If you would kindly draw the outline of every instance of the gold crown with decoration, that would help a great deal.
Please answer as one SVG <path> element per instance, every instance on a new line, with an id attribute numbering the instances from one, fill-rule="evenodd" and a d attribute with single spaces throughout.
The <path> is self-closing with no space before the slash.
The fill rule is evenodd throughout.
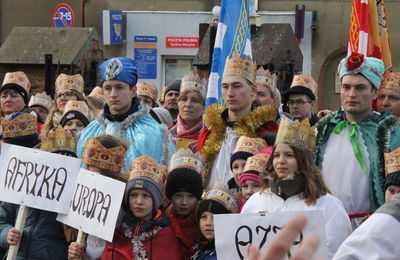
<path id="1" fill-rule="evenodd" d="M 52 129 L 45 134 L 42 139 L 41 146 L 41 150 L 49 152 L 66 151 L 76 154 L 77 141 L 77 137 L 72 131 L 63 129 L 64 128 L 60 125 L 57 127 Z"/>
<path id="2" fill-rule="evenodd" d="M 64 109 L 63 116 L 67 114 L 68 112 L 75 111 L 79 112 L 83 115 L 88 119 L 90 120 L 89 113 L 89 108 L 86 102 L 85 101 L 69 100 L 66 104 Z"/>
<path id="3" fill-rule="evenodd" d="M 237 153 L 238 152 L 246 152 L 252 154 L 256 154 L 263 148 L 267 146 L 267 144 L 265 140 L 261 138 L 252 138 L 244 136 L 240 136 L 236 144 L 233 154 Z"/>
<path id="4" fill-rule="evenodd" d="M 147 155 L 143 155 L 135 159 L 131 164 L 130 176 L 129 177 L 130 180 L 137 177 L 146 177 L 153 180 L 154 181 L 159 185 L 161 189 L 163 189 L 167 174 L 167 167 L 163 165 L 157 163 L 154 159 Z"/>
<path id="5" fill-rule="evenodd" d="M 42 93 L 38 93 L 35 95 L 31 96 L 28 106 L 30 107 L 33 106 L 41 106 L 50 111 L 50 110 L 52 106 L 52 102 L 51 97 L 46 94 L 45 92 L 40 92 Z"/>
<path id="6" fill-rule="evenodd" d="M 37 123 L 37 118 L 36 116 L 29 113 L 23 113 L 18 115 L 14 118 L 12 120 L 8 120 L 3 117 L 1 117 L 1 124 L 4 138 L 11 138 L 15 137 L 26 136 L 39 133 L 38 132 Z"/>
<path id="7" fill-rule="evenodd" d="M 239 195 L 236 191 L 237 190 L 229 189 L 227 184 L 219 182 L 218 182 L 213 185 L 208 190 L 203 193 L 202 200 L 213 200 L 218 202 L 224 206 L 229 212 L 234 213 L 238 213 L 241 205 L 241 201 Z"/>
<path id="8" fill-rule="evenodd" d="M 137 95 L 141 95 L 150 97 L 154 102 L 156 102 L 158 94 L 158 90 L 156 86 L 155 85 L 138 82 L 136 85 L 137 87 Z"/>
<path id="9" fill-rule="evenodd" d="M 276 75 L 271 73 L 268 69 L 266 70 L 261 66 L 256 72 L 256 84 L 265 85 L 270 88 L 273 89 L 275 88 L 276 84 Z"/>
<path id="10" fill-rule="evenodd" d="M 206 97 L 207 87 L 207 82 L 206 80 L 201 78 L 196 74 L 192 72 L 192 73 L 185 75 L 182 80 L 181 83 L 180 93 L 183 93 L 184 91 L 193 90 L 199 92 L 202 97 L 204 98 Z"/>
<path id="11" fill-rule="evenodd" d="M 387 176 L 392 173 L 400 171 L 400 147 L 395 150 L 389 153 L 385 153 L 384 155 L 385 163 L 385 175 Z"/>
<path id="12" fill-rule="evenodd" d="M 102 100 L 104 100 L 104 93 L 102 88 L 98 86 L 97 86 L 94 88 L 93 89 L 89 95 L 90 96 L 97 99 Z"/>
<path id="13" fill-rule="evenodd" d="M 187 168 L 191 169 L 200 174 L 202 179 L 205 173 L 205 161 L 203 157 L 200 153 L 193 153 L 191 150 L 187 149 L 179 149 L 171 158 L 168 168 L 169 173 L 175 169 L 180 168 Z"/>
<path id="14" fill-rule="evenodd" d="M 298 86 L 304 87 L 310 89 L 314 95 L 315 96 L 317 96 L 317 85 L 311 75 L 307 74 L 300 74 L 294 76 L 290 88 Z"/>
<path id="15" fill-rule="evenodd" d="M 400 72 L 392 72 L 386 71 L 384 74 L 384 78 L 381 84 L 380 89 L 391 89 L 396 91 L 400 91 Z"/>
<path id="16" fill-rule="evenodd" d="M 15 71 L 17 72 L 10 72 L 6 73 L 3 81 L 2 86 L 4 86 L 8 84 L 15 84 L 21 87 L 29 94 L 31 86 L 31 84 L 27 76 L 24 72 L 20 71 Z"/>
<path id="17" fill-rule="evenodd" d="M 87 165 L 92 165 L 102 169 L 108 170 L 114 173 L 119 174 L 121 171 L 123 164 L 126 152 L 125 148 L 121 145 L 111 148 L 107 148 L 102 145 L 96 138 L 91 138 L 86 142 L 81 161 Z"/>
<path id="18" fill-rule="evenodd" d="M 246 56 L 243 60 L 240 56 L 240 54 L 235 53 L 232 57 L 232 58 L 227 57 L 224 69 L 223 76 L 223 77 L 228 76 L 238 76 L 243 78 L 247 80 L 253 84 L 255 83 L 256 75 L 256 64 L 253 64 L 250 56 Z"/>
<path id="19" fill-rule="evenodd" d="M 72 75 L 72 76 L 64 74 L 60 74 L 57 78 L 55 84 L 56 89 L 56 93 L 60 93 L 64 91 L 71 90 L 75 90 L 79 92 L 79 93 L 83 93 L 84 87 L 84 81 L 83 77 L 79 74 Z"/>
<path id="20" fill-rule="evenodd" d="M 310 125 L 308 118 L 300 122 L 296 120 L 291 123 L 289 121 L 287 118 L 281 120 L 275 142 L 275 144 L 283 143 L 286 144 L 291 145 L 302 150 L 305 150 L 313 153 L 316 143 L 316 132 L 315 127 Z"/>
<path id="21" fill-rule="evenodd" d="M 260 173 L 264 172 L 265 171 L 267 166 L 267 162 L 269 158 L 269 155 L 264 153 L 258 153 L 260 154 L 256 154 L 253 156 L 248 158 L 245 165 L 243 172 L 244 173 L 250 171 L 254 171 Z"/>

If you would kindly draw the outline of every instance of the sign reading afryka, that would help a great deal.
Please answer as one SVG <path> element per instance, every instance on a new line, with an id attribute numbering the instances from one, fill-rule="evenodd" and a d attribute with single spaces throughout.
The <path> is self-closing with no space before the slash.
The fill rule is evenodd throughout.
<path id="1" fill-rule="evenodd" d="M 77 179 L 70 209 L 68 215 L 58 215 L 57 220 L 62 222 L 75 228 L 80 229 L 87 233 L 111 242 L 112 240 L 117 219 L 125 189 L 125 183 L 116 180 L 81 168 Z"/>
<path id="2" fill-rule="evenodd" d="M 61 155 L 4 143 L 2 147 L 0 159 L 0 201 L 5 201 L 16 204 L 22 204 L 31 207 L 59 213 L 66 213 L 68 212 L 74 187 L 80 166 L 80 160 L 76 158 Z"/>
<path id="3" fill-rule="evenodd" d="M 292 255 L 298 247 L 303 238 L 310 233 L 317 233 L 321 239 L 320 245 L 315 255 L 316 257 L 327 256 L 325 242 L 325 225 L 322 211 L 304 211 L 302 212 L 284 212 L 268 213 L 262 216 L 259 214 L 219 214 L 214 216 L 215 241 L 218 259 L 246 259 L 248 247 L 251 243 L 264 251 L 273 240 L 278 232 L 291 217 L 300 213 L 306 215 L 308 219 L 308 224 L 302 232 L 294 242 L 288 253 L 288 258 Z"/>

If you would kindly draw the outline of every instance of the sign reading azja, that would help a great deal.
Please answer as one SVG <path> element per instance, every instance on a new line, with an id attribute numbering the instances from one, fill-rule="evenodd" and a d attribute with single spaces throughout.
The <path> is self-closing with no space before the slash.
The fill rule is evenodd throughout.
<path id="1" fill-rule="evenodd" d="M 71 202 L 73 190 L 79 170 L 80 164 L 80 160 L 76 158 L 61 155 L 4 143 L 2 147 L 0 159 L 0 201 L 6 201 L 11 203 L 24 205 L 35 208 L 61 213 L 67 213 Z"/>
<path id="2" fill-rule="evenodd" d="M 111 242 L 113 238 L 114 231 L 125 188 L 125 183 L 113 179 L 96 173 L 91 172 L 85 169 L 81 168 L 77 180 L 70 209 L 67 215 L 58 214 L 57 220 L 75 228 L 83 231 L 87 233 Z"/>

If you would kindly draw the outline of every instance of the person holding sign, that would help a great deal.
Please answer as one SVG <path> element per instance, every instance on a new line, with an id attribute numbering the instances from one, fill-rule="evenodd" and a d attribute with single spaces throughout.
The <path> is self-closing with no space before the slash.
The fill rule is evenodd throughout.
<path id="1" fill-rule="evenodd" d="M 14 227 L 20 206 L 15 204 L 2 202 L 0 206 L 0 246 L 6 249 L 10 246 L 14 246 L 20 244 L 16 259 L 42 259 L 46 260 L 63 259 L 67 259 L 68 244 L 66 238 L 67 230 L 72 231 L 56 221 L 57 213 L 33 208 L 29 207 L 25 224 L 22 236 L 21 232 Z M 50 131 L 42 139 L 41 150 L 56 153 L 67 154 L 76 157 L 75 151 L 76 147 L 76 137 L 71 131 L 67 131 L 60 127 Z M 29 114 L 22 114 L 16 118 L 32 119 L 29 121 L 19 121 L 24 123 L 27 128 L 16 131 L 13 129 L 14 135 L 20 134 L 20 137 L 25 137 L 23 144 L 33 144 L 39 135 L 36 124 L 36 117 Z M 3 126 L 5 136 L 7 136 L 10 126 Z M 30 128 L 35 130 L 35 135 L 30 132 Z M 20 124 L 14 124 L 15 127 Z"/>
<path id="2" fill-rule="evenodd" d="M 176 150 L 175 146 L 169 136 L 167 127 L 164 125 L 159 125 L 149 114 L 149 106 L 140 106 L 136 93 L 137 88 L 136 85 L 138 78 L 136 63 L 133 59 L 124 57 L 109 59 L 100 65 L 101 84 L 106 104 L 104 110 L 82 132 L 79 138 L 77 151 L 78 157 L 82 157 L 86 141 L 91 138 L 103 134 L 109 134 L 123 139 L 131 143 L 126 153 L 124 164 L 123 171 L 129 172 L 130 164 L 134 159 L 143 155 L 147 155 L 163 165 L 167 165 L 172 155 Z"/>
<path id="3" fill-rule="evenodd" d="M 195 246 L 200 240 L 200 233 L 196 217 L 197 203 L 200 199 L 203 191 L 202 178 L 205 168 L 205 163 L 203 157 L 198 153 L 194 153 L 190 150 L 180 149 L 171 159 L 169 166 L 169 172 L 166 183 L 166 196 L 171 201 L 171 205 L 167 210 L 168 217 L 170 218 L 172 228 L 180 243 L 180 250 L 183 255 L 183 259 L 190 259 Z"/>
<path id="4" fill-rule="evenodd" d="M 63 116 L 61 119 L 60 123 L 63 128 L 69 130 L 76 132 L 80 132 L 89 124 L 90 120 L 89 108 L 85 101 L 80 101 L 70 100 L 72 101 L 68 101 L 65 107 L 64 111 Z"/>
<path id="5" fill-rule="evenodd" d="M 238 213 L 241 204 L 238 193 L 233 189 L 229 190 L 228 186 L 223 183 L 216 183 L 209 190 L 204 193 L 202 200 L 199 205 L 198 213 L 199 225 L 202 236 L 202 240 L 197 251 L 193 255 L 191 259 L 194 260 L 212 260 L 217 259 L 215 244 L 215 240 L 213 216 L 215 214 L 219 214 Z"/>
<path id="6" fill-rule="evenodd" d="M 239 191 L 240 186 L 239 185 L 239 178 L 243 172 L 247 159 L 252 156 L 258 153 L 262 149 L 268 145 L 263 139 L 259 138 L 252 138 L 244 136 L 240 136 L 238 140 L 230 160 L 231 169 L 234 176 L 228 181 L 228 187 L 231 189 L 235 189 Z"/>
<path id="7" fill-rule="evenodd" d="M 319 169 L 315 164 L 313 160 L 312 153 L 315 147 L 316 136 L 314 127 L 310 127 L 308 119 L 302 121 L 301 123 L 297 120 L 291 123 L 286 119 L 282 119 L 271 156 L 267 163 L 266 172 L 262 175 L 263 181 L 263 187 L 261 191 L 253 194 L 243 207 L 241 214 L 251 213 L 287 211 L 314 210 L 320 210 L 324 213 L 325 219 L 326 242 L 329 258 L 333 257 L 338 247 L 351 232 L 351 224 L 343 205 L 337 198 L 329 194 Z"/>
<path id="8" fill-rule="evenodd" d="M 121 139 L 110 135 L 101 135 L 90 139 L 86 142 L 85 149 L 82 158 L 82 162 L 86 164 L 86 169 L 90 171 L 95 172 L 108 177 L 125 182 L 128 178 L 121 171 L 128 144 Z M 88 235 L 86 240 L 87 246 L 86 248 L 78 243 L 72 242 L 69 247 L 68 254 L 68 259 L 79 259 L 84 256 L 90 259 L 100 259 L 105 247 L 106 241 L 91 235 Z"/>
<path id="9" fill-rule="evenodd" d="M 166 167 L 157 163 L 155 160 L 148 156 L 140 156 L 132 162 L 130 178 L 126 186 L 123 202 L 123 207 L 125 214 L 121 225 L 116 228 L 112 242 L 107 242 L 105 249 L 101 258 L 102 260 L 117 259 L 172 259 L 181 259 L 178 241 L 170 226 L 170 222 L 165 212 L 160 209 L 162 201 L 162 188 L 166 173 Z"/>
<path id="10" fill-rule="evenodd" d="M 182 148 L 185 149 L 192 149 L 197 143 L 197 139 L 204 126 L 203 119 L 203 114 L 205 109 L 205 105 L 207 82 L 205 79 L 201 79 L 198 75 L 192 72 L 184 76 L 182 80 L 178 100 L 178 108 L 179 112 L 176 124 L 172 126 L 169 130 L 178 149 Z"/>

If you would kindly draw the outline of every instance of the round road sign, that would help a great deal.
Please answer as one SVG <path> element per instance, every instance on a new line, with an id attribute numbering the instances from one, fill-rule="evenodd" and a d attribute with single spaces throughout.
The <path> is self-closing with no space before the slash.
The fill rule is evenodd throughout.
<path id="1" fill-rule="evenodd" d="M 66 4 L 59 4 L 55 9 L 52 16 L 52 21 L 53 27 L 63 27 L 68 28 L 73 27 L 74 21 L 74 15 L 72 10 L 70 6 Z"/>

